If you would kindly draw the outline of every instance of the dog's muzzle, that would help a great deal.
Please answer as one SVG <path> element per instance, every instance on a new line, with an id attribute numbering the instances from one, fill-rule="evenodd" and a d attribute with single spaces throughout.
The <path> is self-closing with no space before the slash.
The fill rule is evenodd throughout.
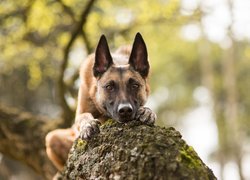
<path id="1" fill-rule="evenodd" d="M 119 121 L 124 122 L 126 122 L 132 120 L 133 112 L 133 108 L 131 104 L 129 103 L 121 103 L 123 104 L 119 104 L 117 111 L 118 117 L 119 115 Z"/>

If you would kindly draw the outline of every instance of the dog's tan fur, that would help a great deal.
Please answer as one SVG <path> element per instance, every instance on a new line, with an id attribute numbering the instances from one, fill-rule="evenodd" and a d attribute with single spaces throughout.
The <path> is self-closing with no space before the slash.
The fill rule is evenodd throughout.
<path id="1" fill-rule="evenodd" d="M 123 112 L 117 115 L 117 107 L 113 105 L 114 104 L 120 105 L 124 102 L 127 104 L 132 103 L 129 115 L 133 119 L 137 119 L 146 123 L 153 123 L 156 118 L 155 114 L 150 109 L 143 107 L 149 94 L 149 87 L 147 78 L 149 66 L 148 65 L 146 73 L 139 68 L 144 68 L 144 64 L 142 63 L 136 66 L 130 60 L 132 55 L 130 46 L 123 46 L 116 51 L 112 56 L 111 64 L 106 67 L 108 53 L 109 53 L 107 45 L 103 39 L 101 39 L 98 45 L 96 53 L 89 56 L 82 64 L 80 70 L 80 76 L 81 82 L 78 95 L 78 101 L 75 122 L 72 128 L 55 130 L 49 133 L 46 137 L 46 149 L 48 156 L 54 164 L 59 170 L 62 170 L 70 148 L 74 140 L 79 136 L 85 139 L 89 139 L 95 134 L 99 132 L 98 125 L 109 118 L 114 118 L 119 120 L 123 119 L 120 117 Z M 106 89 L 106 84 L 110 82 L 115 82 L 119 88 L 116 92 L 112 92 Z M 136 35 L 138 36 L 134 43 L 139 41 L 139 45 L 134 45 L 132 49 L 135 49 L 142 43 L 144 49 L 142 50 L 146 51 L 146 47 L 140 35 Z M 104 57 L 104 61 L 99 62 L 104 63 L 105 67 L 102 73 L 103 66 L 97 64 L 99 55 L 101 59 Z M 111 101 L 113 96 L 112 106 L 112 108 L 103 106 L 107 101 Z M 132 90 L 127 90 L 128 86 L 131 86 Z M 147 58 L 147 52 L 143 52 L 146 58 Z M 111 93 L 117 93 L 111 97 Z M 92 72 L 96 70 L 98 74 Z M 104 46 L 105 52 L 102 51 Z M 147 59 L 145 59 L 146 64 L 147 66 Z M 138 58 L 138 54 L 134 56 Z M 139 51 L 141 49 L 133 51 Z M 101 66 L 96 68 L 95 66 Z"/>

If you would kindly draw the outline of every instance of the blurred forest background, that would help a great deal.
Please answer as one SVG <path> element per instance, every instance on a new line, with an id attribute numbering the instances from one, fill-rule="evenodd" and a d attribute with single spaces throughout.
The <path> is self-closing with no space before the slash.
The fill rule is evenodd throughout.
<path id="1" fill-rule="evenodd" d="M 147 105 L 151 107 L 158 115 L 157 124 L 161 126 L 173 126 L 183 134 L 184 138 L 198 153 L 207 165 L 212 168 L 218 179 L 250 179 L 250 120 L 250 48 L 249 44 L 250 36 L 250 2 L 242 0 L 145 0 L 138 1 L 130 0 L 117 1 L 113 0 L 0 0 L 0 101 L 2 106 L 13 107 L 42 116 L 46 116 L 52 119 L 63 118 L 65 126 L 69 126 L 72 122 L 76 105 L 77 90 L 79 85 L 78 71 L 80 64 L 89 53 L 93 52 L 101 34 L 105 34 L 108 40 L 110 48 L 114 50 L 121 45 L 132 43 L 136 32 L 141 32 L 148 48 L 152 71 L 150 76 L 151 94 Z M 0 179 L 38 179 L 38 174 L 0 153 Z M 33 131 L 29 129 L 25 131 Z"/>

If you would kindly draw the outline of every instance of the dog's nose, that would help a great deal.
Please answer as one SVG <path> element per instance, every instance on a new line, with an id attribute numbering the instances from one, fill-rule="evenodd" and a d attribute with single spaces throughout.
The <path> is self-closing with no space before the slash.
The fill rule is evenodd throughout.
<path id="1" fill-rule="evenodd" d="M 120 104 L 118 107 L 118 113 L 120 117 L 130 117 L 131 116 L 133 112 L 133 108 L 132 108 L 131 104 L 127 103 L 125 104 Z"/>

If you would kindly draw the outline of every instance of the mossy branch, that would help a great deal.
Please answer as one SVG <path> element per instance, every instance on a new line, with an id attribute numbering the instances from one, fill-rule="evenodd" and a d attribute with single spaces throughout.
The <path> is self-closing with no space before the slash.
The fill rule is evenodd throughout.
<path id="1" fill-rule="evenodd" d="M 64 179 L 139 179 L 216 179 L 213 173 L 202 161 L 192 147 L 188 146 L 182 138 L 180 133 L 173 128 L 163 128 L 156 126 L 147 126 L 137 121 L 133 121 L 126 124 L 122 124 L 109 121 L 101 127 L 101 133 L 89 141 L 87 142 L 80 139 L 76 140 L 71 150 L 67 164 L 63 173 Z"/>

